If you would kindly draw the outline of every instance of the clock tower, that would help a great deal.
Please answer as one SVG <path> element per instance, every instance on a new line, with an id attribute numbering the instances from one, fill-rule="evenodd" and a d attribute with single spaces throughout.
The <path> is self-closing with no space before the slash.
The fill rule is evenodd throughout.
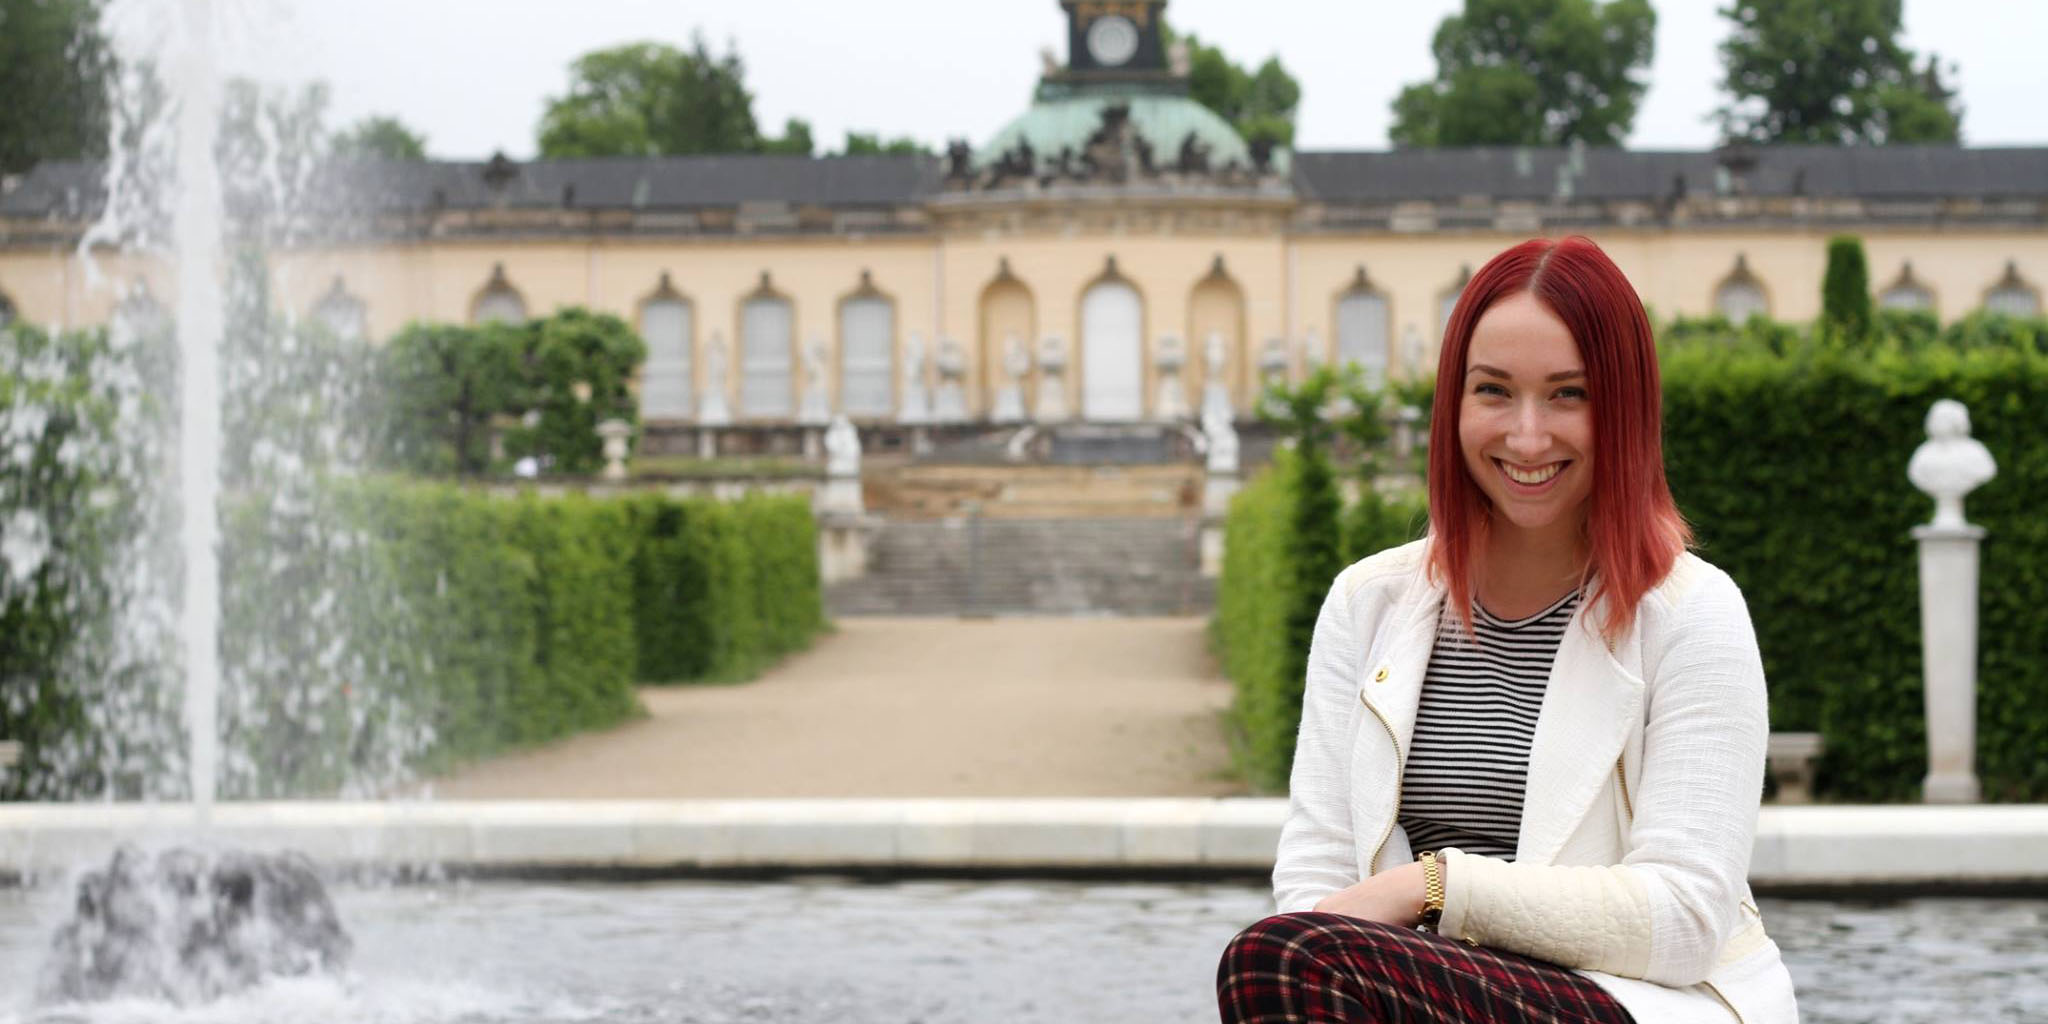
<path id="1" fill-rule="evenodd" d="M 1083 81 L 1132 80 L 1162 80 L 1170 76 L 1164 39 L 1162 18 L 1166 0 L 1060 0 L 1069 17 L 1069 59 L 1065 77 Z"/>

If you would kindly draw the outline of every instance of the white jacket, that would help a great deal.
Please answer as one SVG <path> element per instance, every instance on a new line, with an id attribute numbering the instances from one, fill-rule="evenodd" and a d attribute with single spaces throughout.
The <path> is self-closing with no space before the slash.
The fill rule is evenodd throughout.
<path id="1" fill-rule="evenodd" d="M 1448 851 L 1443 934 L 1573 967 L 1617 998 L 1640 1024 L 1797 1024 L 1791 977 L 1763 928 L 1746 881 L 1760 801 L 1768 728 L 1762 665 L 1742 595 L 1728 575 L 1688 552 L 1640 603 L 1630 632 L 1610 648 L 1583 601 L 1561 641 L 1536 725 L 1515 861 Z M 1329 592 L 1314 631 L 1285 823 L 1273 873 L 1279 912 L 1299 912 L 1364 877 L 1414 860 L 1397 818 L 1403 768 L 1446 589 L 1428 579 L 1425 540 L 1376 554 L 1343 570 Z"/>

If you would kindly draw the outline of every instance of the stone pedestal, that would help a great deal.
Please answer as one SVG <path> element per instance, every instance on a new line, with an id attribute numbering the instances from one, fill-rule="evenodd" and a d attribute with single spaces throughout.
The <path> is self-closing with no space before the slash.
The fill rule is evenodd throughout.
<path id="1" fill-rule="evenodd" d="M 1820 733 L 1804 732 L 1774 733 L 1769 734 L 1767 749 L 1767 765 L 1769 773 L 1776 784 L 1776 804 L 1808 804 L 1812 798 L 1811 787 L 1815 763 L 1825 747 Z"/>
<path id="2" fill-rule="evenodd" d="M 1974 803 L 1980 798 L 1980 785 L 1974 769 L 1979 560 L 1984 528 L 1977 526 L 1926 525 L 1913 528 L 1919 551 L 1926 722 L 1929 768 L 1923 784 L 1924 801 L 1931 803 Z"/>
<path id="3" fill-rule="evenodd" d="M 818 551 L 821 583 L 828 585 L 863 577 L 867 573 L 869 545 L 881 528 L 882 518 L 858 513 L 820 512 L 818 519 Z"/>
<path id="4" fill-rule="evenodd" d="M 628 474 L 626 461 L 628 444 L 634 428 L 620 419 L 608 419 L 599 424 L 596 429 L 602 440 L 602 447 L 605 464 L 601 475 L 604 480 L 612 481 L 625 480 Z"/>

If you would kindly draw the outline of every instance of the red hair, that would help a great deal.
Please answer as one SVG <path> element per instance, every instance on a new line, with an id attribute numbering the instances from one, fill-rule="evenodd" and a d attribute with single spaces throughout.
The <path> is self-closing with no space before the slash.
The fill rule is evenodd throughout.
<path id="1" fill-rule="evenodd" d="M 1583 360 L 1593 424 L 1593 478 L 1585 524 L 1589 560 L 1585 571 L 1597 581 L 1590 599 L 1605 604 L 1600 628 L 1609 640 L 1617 639 L 1631 627 L 1640 597 L 1663 580 L 1692 539 L 1665 479 L 1661 443 L 1661 385 L 1652 331 L 1639 296 L 1609 257 L 1590 239 L 1576 235 L 1559 240 L 1530 239 L 1495 256 L 1465 285 L 1447 325 L 1440 356 L 1431 422 L 1429 458 L 1430 569 L 1447 585 L 1450 601 L 1469 627 L 1476 574 L 1491 503 L 1465 467 L 1460 442 L 1460 412 L 1467 358 L 1475 325 L 1492 305 L 1520 292 L 1530 292 L 1567 327 Z"/>

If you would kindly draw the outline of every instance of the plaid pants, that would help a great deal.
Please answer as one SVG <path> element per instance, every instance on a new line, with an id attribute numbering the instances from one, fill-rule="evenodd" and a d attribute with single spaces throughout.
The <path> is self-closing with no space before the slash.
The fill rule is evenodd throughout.
<path id="1" fill-rule="evenodd" d="M 1219 1006 L 1224 1024 L 1326 1021 L 1437 1024 L 1632 1024 L 1631 1015 L 1593 982 L 1557 965 L 1412 929 L 1312 911 L 1269 917 L 1241 932 L 1227 947 L 1217 972 Z"/>

